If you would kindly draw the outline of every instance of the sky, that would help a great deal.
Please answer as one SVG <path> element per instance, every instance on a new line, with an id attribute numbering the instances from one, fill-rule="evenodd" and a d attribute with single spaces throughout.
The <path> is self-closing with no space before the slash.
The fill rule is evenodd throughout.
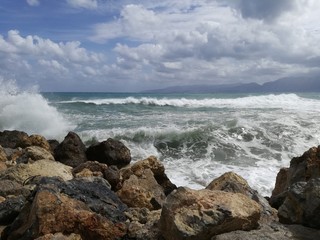
<path id="1" fill-rule="evenodd" d="M 36 87 L 41 91 L 75 91 L 132 92 L 180 85 L 246 83 L 251 82 L 262 83 L 286 77 L 295 77 L 320 76 L 320 0 L 314 0 L 156 0 L 0 0 L 0 82 L 14 81 L 22 88 Z"/>

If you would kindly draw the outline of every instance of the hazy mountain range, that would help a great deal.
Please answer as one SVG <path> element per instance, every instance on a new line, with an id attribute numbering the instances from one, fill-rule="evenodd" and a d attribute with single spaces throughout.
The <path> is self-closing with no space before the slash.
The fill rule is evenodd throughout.
<path id="1" fill-rule="evenodd" d="M 225 84 L 215 85 L 197 85 L 179 86 L 175 86 L 159 89 L 149 90 L 143 92 L 147 93 L 257 93 L 264 92 L 277 93 L 281 92 L 285 93 L 292 92 L 320 92 L 320 78 L 316 77 L 310 78 L 284 78 L 262 84 L 254 83 Z"/>

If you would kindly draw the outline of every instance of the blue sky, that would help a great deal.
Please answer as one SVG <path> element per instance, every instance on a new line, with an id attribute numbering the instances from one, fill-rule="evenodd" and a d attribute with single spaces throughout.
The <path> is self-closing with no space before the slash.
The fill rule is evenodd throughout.
<path id="1" fill-rule="evenodd" d="M 121 0 L 0 0 L 0 83 L 13 80 L 22 88 L 38 87 L 40 91 L 137 91 L 177 85 L 236 83 L 254 82 L 261 83 L 291 76 L 318 76 L 320 68 L 319 24 L 320 8 L 320 0 L 270 0 L 266 1 L 246 0 L 200 0 L 168 1 L 143 0 L 137 1 Z"/>

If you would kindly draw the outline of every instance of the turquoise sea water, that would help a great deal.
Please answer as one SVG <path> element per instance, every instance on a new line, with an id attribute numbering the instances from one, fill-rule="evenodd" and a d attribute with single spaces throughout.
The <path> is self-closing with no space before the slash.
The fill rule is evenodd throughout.
<path id="1" fill-rule="evenodd" d="M 248 180 L 250 185 L 265 195 L 270 195 L 279 167 L 288 166 L 291 158 L 300 155 L 309 148 L 319 144 L 320 134 L 320 94 L 245 94 L 241 95 L 223 94 L 165 94 L 88 93 L 24 93 L 9 95 L 0 101 L 1 112 L 0 129 L 16 129 L 23 130 L 29 133 L 39 133 L 44 135 L 48 138 L 55 138 L 62 140 L 69 130 L 77 132 L 86 144 L 104 140 L 110 137 L 123 141 L 130 149 L 134 161 L 153 155 L 157 156 L 165 165 L 167 173 L 174 183 L 199 189 L 207 185 L 211 180 L 227 171 L 234 171 L 241 175 Z"/>

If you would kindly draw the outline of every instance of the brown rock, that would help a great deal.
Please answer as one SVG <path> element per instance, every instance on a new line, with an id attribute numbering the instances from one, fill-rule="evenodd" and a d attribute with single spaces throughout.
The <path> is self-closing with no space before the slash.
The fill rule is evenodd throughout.
<path id="1" fill-rule="evenodd" d="M 236 230 L 250 230 L 258 227 L 258 221 L 260 217 L 260 206 L 254 201 L 242 194 L 219 191 L 214 191 L 205 189 L 201 190 L 193 190 L 186 188 L 180 187 L 174 191 L 167 197 L 162 209 L 160 220 L 160 226 L 161 232 L 166 240 L 174 240 L 187 239 L 191 240 L 208 239 L 215 235 Z"/>
<path id="2" fill-rule="evenodd" d="M 73 174 L 76 175 L 84 171 L 84 169 L 87 173 L 88 171 L 92 172 L 93 177 L 94 176 L 103 176 L 104 171 L 108 169 L 108 166 L 105 164 L 100 163 L 98 162 L 88 161 L 86 162 L 81 164 L 74 168 L 72 171 Z"/>
<path id="3" fill-rule="evenodd" d="M 0 161 L 0 172 L 1 172 L 7 169 L 7 166 L 5 162 Z"/>
<path id="4" fill-rule="evenodd" d="M 52 154 L 47 150 L 41 147 L 37 146 L 29 146 L 31 147 L 27 147 L 23 150 L 22 151 L 21 155 L 15 160 L 17 163 L 26 163 L 45 159 L 53 161 L 55 160 Z"/>
<path id="5" fill-rule="evenodd" d="M 121 189 L 122 185 L 120 177 L 120 173 L 118 168 L 114 165 L 112 165 L 106 169 L 103 173 L 104 174 L 104 178 L 109 182 L 113 191 L 117 191 L 117 190 Z"/>
<path id="6" fill-rule="evenodd" d="M 8 160 L 6 155 L 5 151 L 1 145 L 0 146 L 0 162 L 6 162 Z"/>
<path id="7" fill-rule="evenodd" d="M 246 180 L 237 174 L 233 172 L 227 172 L 221 176 L 211 182 L 206 188 L 210 190 L 219 190 L 227 192 L 239 193 L 243 194 L 247 196 L 258 203 L 261 207 L 262 211 L 261 216 L 259 223 L 264 223 L 278 220 L 277 215 L 277 210 L 271 207 L 266 199 L 260 195 L 257 191 L 251 188 Z"/>
<path id="8" fill-rule="evenodd" d="M 161 206 L 165 198 L 165 195 L 162 188 L 156 181 L 154 177 L 153 172 L 149 169 L 145 169 L 133 174 L 128 179 L 124 180 L 122 187 L 117 193 L 117 194 L 122 201 L 130 207 L 137 207 L 142 208 L 144 207 L 152 210 L 161 208 Z"/>
<path id="9" fill-rule="evenodd" d="M 34 239 L 37 240 L 84 240 L 80 235 L 76 234 L 73 233 L 69 235 L 65 235 L 61 233 L 57 233 L 53 234 L 47 234 L 38 238 Z"/>
<path id="10" fill-rule="evenodd" d="M 66 195 L 61 193 L 53 188 L 48 188 L 44 187 L 37 192 L 33 201 L 32 204 L 27 204 L 22 211 L 19 216 L 9 229 L 3 234 L 2 239 L 13 240 L 22 238 L 25 239 L 35 239 L 49 234 L 62 233 L 67 235 L 70 234 L 75 234 L 80 235 L 82 239 L 95 239 L 100 240 L 119 239 L 126 234 L 126 227 L 124 223 L 115 223 L 100 215 L 91 211 L 83 202 L 73 199 Z"/>
<path id="11" fill-rule="evenodd" d="M 40 147 L 48 151 L 49 152 L 51 152 L 50 144 L 48 142 L 45 137 L 44 137 L 40 135 L 32 135 L 28 137 L 28 141 L 27 141 L 25 146 L 21 146 L 22 148 L 31 146 L 35 146 Z"/>
<path id="12" fill-rule="evenodd" d="M 108 141 L 103 141 L 103 142 L 92 145 L 88 148 L 86 152 L 87 156 L 88 159 L 92 161 L 96 161 L 107 164 L 108 166 L 113 165 L 115 165 L 120 168 L 124 166 L 129 164 L 131 160 L 131 155 L 130 151 L 124 144 L 119 141 L 110 138 L 106 140 Z"/>
<path id="13" fill-rule="evenodd" d="M 9 196 L 17 196 L 21 195 L 25 197 L 27 197 L 30 193 L 30 191 L 21 184 L 17 182 L 5 179 L 0 179 L 0 196 L 6 197 Z"/>
<path id="14" fill-rule="evenodd" d="M 80 138 L 77 134 L 73 132 L 69 132 L 67 136 L 65 138 L 62 143 L 61 143 L 56 147 L 54 151 L 54 155 L 56 160 L 65 164 L 72 167 L 76 167 L 82 163 L 86 162 L 87 161 L 86 154 L 86 148 L 84 144 Z"/>

